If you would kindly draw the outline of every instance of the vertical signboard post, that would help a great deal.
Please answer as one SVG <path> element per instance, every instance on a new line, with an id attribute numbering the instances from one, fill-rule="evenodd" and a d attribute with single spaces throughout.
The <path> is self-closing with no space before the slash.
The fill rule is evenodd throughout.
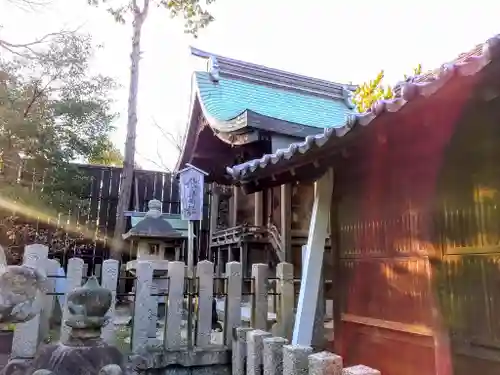
<path id="1" fill-rule="evenodd" d="M 202 221 L 203 215 L 204 181 L 204 179 L 208 174 L 202 170 L 190 164 L 186 164 L 186 167 L 178 172 L 180 183 L 181 207 L 181 220 L 188 220 L 188 251 L 187 258 L 188 276 L 193 278 L 194 272 L 194 221 Z"/>

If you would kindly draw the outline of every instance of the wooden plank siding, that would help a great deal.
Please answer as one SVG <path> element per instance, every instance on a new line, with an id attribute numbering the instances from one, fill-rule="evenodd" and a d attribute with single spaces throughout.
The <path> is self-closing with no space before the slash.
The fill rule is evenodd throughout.
<path id="1" fill-rule="evenodd" d="M 15 222 L 20 225 L 28 225 L 35 229 L 30 231 L 32 237 L 25 240 L 29 242 L 40 241 L 53 244 L 55 237 L 67 244 L 58 243 L 57 248 L 63 247 L 65 251 L 50 254 L 65 264 L 69 258 L 75 255 L 81 256 L 90 264 L 89 269 L 95 265 L 100 263 L 109 256 L 109 241 L 113 236 L 116 220 L 116 210 L 119 194 L 119 187 L 121 175 L 121 168 L 87 165 L 78 165 L 78 169 L 89 179 L 82 192 L 80 208 L 74 212 L 64 212 L 49 222 L 43 222 L 38 218 L 21 217 L 21 212 L 15 212 L 19 217 Z M 141 211 L 147 211 L 147 205 L 150 200 L 157 199 L 162 202 L 163 212 L 176 214 L 180 213 L 179 188 L 178 180 L 171 174 L 154 171 L 136 170 L 134 174 L 134 180 L 129 210 L 133 210 L 137 207 Z M 207 256 L 204 250 L 208 245 L 210 192 L 207 185 L 205 189 L 204 212 L 204 218 L 201 224 L 196 226 L 197 244 L 198 253 L 201 258 Z M 43 188 L 44 178 L 44 172 L 37 171 L 27 165 L 20 171 L 20 179 L 19 183 L 35 191 Z M 11 242 L 1 230 L 0 233 L 0 243 L 6 247 Z M 91 238 L 83 238 L 80 232 L 85 228 L 92 233 Z M 12 215 L 12 211 L 1 210 L 0 214 L 3 219 Z M 125 261 L 129 255 L 125 253 Z"/>
<path id="2" fill-rule="evenodd" d="M 487 102 L 474 93 L 456 91 L 445 100 L 428 102 L 411 116 L 401 116 L 376 126 L 344 153 L 342 163 L 338 163 L 332 213 L 335 223 L 332 237 L 335 247 L 334 266 L 326 277 L 336 279 L 340 289 L 335 301 L 335 329 L 334 350 L 344 358 L 346 365 L 362 363 L 378 369 L 385 375 L 429 375 L 433 374 L 462 375 L 473 373 L 498 374 L 500 370 L 500 325 L 497 320 L 500 309 L 500 149 L 499 106 L 498 99 Z"/>

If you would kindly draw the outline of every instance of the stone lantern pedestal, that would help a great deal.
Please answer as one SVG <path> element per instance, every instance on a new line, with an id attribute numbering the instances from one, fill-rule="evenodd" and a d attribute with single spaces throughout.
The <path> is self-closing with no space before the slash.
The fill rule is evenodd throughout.
<path id="1" fill-rule="evenodd" d="M 124 371 L 124 360 L 123 356 L 117 347 L 106 344 L 100 337 L 102 327 L 109 322 L 105 315 L 111 305 L 112 293 L 107 289 L 101 287 L 95 277 L 91 277 L 83 287 L 77 288 L 68 295 L 68 309 L 70 316 L 64 323 L 71 328 L 70 338 L 66 342 L 52 345 L 42 346 L 36 355 L 29 369 L 26 374 L 37 375 L 41 370 L 43 374 L 66 375 L 89 375 L 98 374 L 121 375 Z"/>

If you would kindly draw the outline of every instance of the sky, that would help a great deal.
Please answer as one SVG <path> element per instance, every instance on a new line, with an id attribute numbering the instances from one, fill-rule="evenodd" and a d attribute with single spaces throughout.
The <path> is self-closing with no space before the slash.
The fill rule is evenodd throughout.
<path id="1" fill-rule="evenodd" d="M 205 70 L 205 62 L 189 55 L 189 45 L 221 55 L 305 75 L 343 83 L 361 83 L 373 78 L 383 68 L 386 73 L 386 83 L 394 84 L 421 62 L 424 70 L 436 68 L 499 32 L 500 2 L 488 0 L 462 1 L 443 0 L 433 1 L 359 0 L 343 1 L 321 0 L 218 0 L 210 9 L 217 19 L 195 39 L 183 33 L 183 21 L 171 19 L 165 10 L 153 7 L 144 26 L 143 35 L 138 104 L 137 152 L 136 159 L 143 168 L 157 170 L 174 167 L 178 153 L 164 138 L 157 125 L 171 133 L 184 132 L 187 123 L 191 93 L 191 77 L 193 70 Z M 121 116 L 116 120 L 113 141 L 122 151 L 126 133 L 127 105 L 131 42 L 131 25 L 118 25 L 105 10 L 89 7 L 86 0 L 52 0 L 51 4 L 32 11 L 18 8 L 12 4 L 13 0 L 0 0 L 0 35 L 12 42 L 26 42 L 44 34 L 62 29 L 76 29 L 91 34 L 95 42 L 103 45 L 92 61 L 92 71 L 113 76 L 123 87 L 112 94 L 115 100 L 114 108 Z M 110 0 L 116 4 L 127 0 Z"/>

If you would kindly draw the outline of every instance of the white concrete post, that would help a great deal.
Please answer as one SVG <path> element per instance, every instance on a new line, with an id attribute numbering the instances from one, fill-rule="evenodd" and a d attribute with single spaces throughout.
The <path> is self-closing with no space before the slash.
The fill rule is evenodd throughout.
<path id="1" fill-rule="evenodd" d="M 213 287 L 214 269 L 214 263 L 204 260 L 197 263 L 196 272 L 198 280 L 198 317 L 197 321 L 198 323 L 196 337 L 196 346 L 201 347 L 209 345 L 211 340 L 212 318 Z"/>
<path id="2" fill-rule="evenodd" d="M 318 296 L 317 299 L 317 303 L 315 313 L 313 333 L 311 343 L 315 347 L 319 347 L 323 346 L 325 338 L 324 319 L 325 321 L 325 309 L 324 286 L 324 271 L 322 266 L 319 286 L 317 292 Z M 305 261 L 305 256 L 307 251 L 307 247 L 305 244 L 302 248 L 302 265 Z"/>
<path id="3" fill-rule="evenodd" d="M 11 358 L 32 358 L 35 356 L 39 340 L 39 331 L 41 318 L 39 313 L 32 319 L 23 323 L 16 324 L 12 345 Z M 41 274 L 46 275 L 46 265 L 48 254 L 48 247 L 40 244 L 32 244 L 25 247 L 23 260 L 23 264 L 37 269 Z M 40 306 L 40 311 L 43 303 L 43 296 L 38 296 L 36 301 L 34 303 Z"/>
<path id="4" fill-rule="evenodd" d="M 60 341 L 64 343 L 70 338 L 71 328 L 65 324 L 65 323 L 69 316 L 69 312 L 67 306 L 68 296 L 74 289 L 82 286 L 82 281 L 84 261 L 80 258 L 73 258 L 69 259 L 67 268 L 66 285 L 64 304 L 62 308 L 61 330 Z"/>
<path id="5" fill-rule="evenodd" d="M 252 276 L 254 284 L 254 290 L 252 311 L 251 318 L 252 322 L 251 324 L 254 329 L 267 330 L 268 306 L 268 266 L 265 264 L 252 264 Z"/>
<path id="6" fill-rule="evenodd" d="M 156 297 L 151 296 L 151 291 L 153 272 L 153 266 L 151 262 L 147 261 L 137 261 L 136 268 L 136 284 L 134 308 L 133 323 L 132 346 L 132 351 L 136 353 L 148 344 L 150 323 L 153 318 L 156 322 L 156 316 L 152 317 L 151 304 L 152 299 L 156 302 Z"/>
<path id="7" fill-rule="evenodd" d="M 103 270 L 101 283 L 102 287 L 109 289 L 112 293 L 112 298 L 111 305 L 106 315 L 110 321 L 101 329 L 101 337 L 107 344 L 114 345 L 116 340 L 116 330 L 114 324 L 115 313 L 116 299 L 118 279 L 120 263 L 117 260 L 110 259 L 103 261 L 102 270 Z"/>
<path id="8" fill-rule="evenodd" d="M 293 334 L 292 344 L 299 345 L 309 346 L 312 340 L 317 302 L 321 276 L 321 271 L 323 264 L 323 256 L 328 226 L 333 188 L 333 171 L 329 169 L 316 183 L 315 197 L 314 201 L 311 218 L 306 252 L 302 272 L 301 282 L 298 305 Z"/>

